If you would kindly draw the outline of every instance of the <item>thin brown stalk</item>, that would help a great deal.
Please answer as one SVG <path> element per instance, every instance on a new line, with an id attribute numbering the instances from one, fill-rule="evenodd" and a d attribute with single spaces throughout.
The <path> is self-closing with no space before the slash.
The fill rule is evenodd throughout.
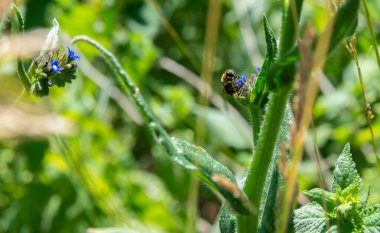
<path id="1" fill-rule="evenodd" d="M 296 190 L 296 180 L 299 166 L 302 159 L 304 142 L 305 137 L 312 118 L 312 111 L 319 87 L 319 81 L 326 58 L 328 48 L 333 26 L 335 21 L 335 17 L 332 17 L 328 22 L 326 28 L 319 38 L 312 61 L 305 60 L 307 57 L 301 55 L 301 64 L 308 64 L 310 61 L 312 64 L 305 66 L 310 68 L 308 72 L 304 71 L 308 76 L 309 80 L 303 90 L 308 95 L 303 95 L 302 103 L 300 109 L 302 110 L 295 122 L 295 129 L 292 133 L 292 140 L 293 156 L 292 163 L 289 169 L 289 172 L 286 178 L 287 187 L 282 205 L 280 220 L 280 225 L 279 232 L 286 232 L 290 212 L 293 207 L 294 197 L 294 193 Z"/>
<path id="2" fill-rule="evenodd" d="M 217 45 L 219 28 L 221 11 L 221 4 L 220 0 L 210 0 L 208 6 L 207 19 L 205 31 L 206 31 L 204 45 L 204 50 L 202 62 L 201 77 L 203 82 L 212 86 L 213 68 Z M 197 209 L 196 209 L 198 200 L 199 180 L 195 176 L 191 176 L 190 190 L 188 202 L 187 221 L 185 231 L 187 233 L 193 233 L 197 217 Z M 201 146 L 204 144 L 206 133 L 205 121 L 206 115 L 205 109 L 209 103 L 208 94 L 209 96 L 207 85 L 203 87 L 204 91 L 201 91 L 199 95 L 199 102 L 202 107 L 197 117 L 195 130 L 196 132 L 196 145 Z"/>
<path id="3" fill-rule="evenodd" d="M 361 69 L 358 59 L 356 45 L 356 38 L 357 37 L 353 36 L 349 39 L 349 41 L 345 43 L 345 45 L 347 49 L 353 58 L 354 58 L 357 69 L 359 79 L 361 87 L 362 94 L 364 102 L 364 108 L 366 113 L 366 117 L 368 125 L 371 135 L 371 142 L 376 159 L 376 165 L 380 172 L 380 162 L 375 141 L 375 137 L 374 132 L 372 126 L 372 120 L 374 117 L 371 106 L 368 100 L 365 89 L 365 86 Z"/>

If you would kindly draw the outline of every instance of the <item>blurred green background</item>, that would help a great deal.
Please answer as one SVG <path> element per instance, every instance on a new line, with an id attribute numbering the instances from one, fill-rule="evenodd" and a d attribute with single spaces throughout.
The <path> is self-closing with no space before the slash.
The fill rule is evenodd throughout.
<path id="1" fill-rule="evenodd" d="M 187 217 L 190 175 L 171 162 L 143 124 L 136 110 L 120 92 L 107 65 L 91 46 L 81 45 L 74 49 L 81 55 L 78 77 L 72 84 L 63 88 L 53 88 L 49 97 L 20 96 L 23 87 L 17 78 L 15 58 L 0 57 L 0 232 L 85 232 L 87 228 L 120 227 L 148 228 L 155 232 L 183 232 Z M 32 0 L 15 2 L 25 16 L 27 31 L 50 27 L 52 18 L 56 17 L 61 26 L 62 45 L 67 44 L 70 37 L 82 34 L 88 35 L 113 52 L 133 79 L 159 119 L 171 134 L 201 145 L 218 160 L 225 164 L 241 178 L 251 159 L 251 135 L 247 112 L 230 98 L 224 98 L 219 76 L 229 67 L 241 74 L 251 74 L 261 65 L 266 48 L 261 16 L 266 13 L 276 35 L 280 33 L 281 1 L 227 0 L 216 1 L 154 0 L 103 0 L 76 1 L 72 0 Z M 350 142 L 353 156 L 366 187 L 371 186 L 370 203 L 380 203 L 380 183 L 376 180 L 379 175 L 374 166 L 374 154 L 370 142 L 371 138 L 364 113 L 363 100 L 355 64 L 345 47 L 341 44 L 326 62 L 324 77 L 321 82 L 321 90 L 314 109 L 314 124 L 309 133 L 298 178 L 300 190 L 319 186 L 314 146 L 319 149 L 323 173 L 327 183 L 331 182 L 332 167 L 345 143 Z M 380 121 L 377 116 L 380 112 L 380 76 L 362 9 L 357 30 L 359 60 L 362 67 L 368 97 L 375 115 L 373 124 L 376 142 L 380 148 Z M 196 205 L 198 213 L 197 232 L 214 232 L 220 201 L 201 183 Z M 322 30 L 327 9 L 325 1 L 307 0 L 301 18 L 302 28 L 311 25 L 317 33 Z M 368 1 L 369 7 L 378 41 L 380 41 L 380 1 Z M 206 85 L 199 85 L 200 75 L 210 83 L 209 101 L 201 98 L 199 92 Z M 217 43 L 210 47 L 205 38 L 216 27 Z M 205 65 L 210 59 L 205 51 L 215 48 L 215 57 L 211 56 L 212 70 L 208 73 Z M 207 26 L 207 20 L 215 19 L 217 25 Z M 204 137 L 199 138 L 198 133 L 201 128 L 205 129 Z M 4 40 L 8 35 L 4 30 L 0 35 Z M 301 195 L 298 202 L 305 203 L 305 197 Z M 21 47 L 28 47 L 28 40 Z M 7 1 L 1 4 L 8 8 Z"/>

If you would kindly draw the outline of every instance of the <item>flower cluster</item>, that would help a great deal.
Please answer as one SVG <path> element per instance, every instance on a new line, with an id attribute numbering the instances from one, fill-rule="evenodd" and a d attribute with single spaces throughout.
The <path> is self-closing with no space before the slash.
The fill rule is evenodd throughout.
<path id="1" fill-rule="evenodd" d="M 66 83 L 71 83 L 71 79 L 72 80 L 76 78 L 77 64 L 76 66 L 75 61 L 81 59 L 77 54 L 67 46 L 67 52 L 61 54 L 58 48 L 54 50 L 41 55 L 32 61 L 32 63 L 29 69 L 28 74 L 31 80 L 31 91 L 34 95 L 41 96 L 45 96 L 49 94 L 49 88 L 53 86 L 64 87 Z"/>

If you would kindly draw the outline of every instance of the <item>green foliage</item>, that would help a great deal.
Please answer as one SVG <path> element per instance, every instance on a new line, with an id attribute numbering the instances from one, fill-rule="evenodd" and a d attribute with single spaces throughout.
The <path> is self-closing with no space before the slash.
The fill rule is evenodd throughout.
<path id="1" fill-rule="evenodd" d="M 294 220 L 295 230 L 297 232 L 307 233 L 308 232 L 324 232 L 326 228 L 326 223 L 327 219 L 325 216 L 323 208 L 321 205 L 315 203 L 311 203 L 304 206 L 299 209 L 295 210 L 295 216 Z"/>
<path id="2" fill-rule="evenodd" d="M 360 0 L 347 0 L 338 10 L 334 19 L 333 23 L 332 33 L 329 44 L 328 52 L 330 52 L 346 37 L 353 35 L 358 23 L 358 13 Z"/>
<path id="3" fill-rule="evenodd" d="M 19 10 L 14 6 L 8 15 L 6 7 L 1 9 L 0 24 L 0 76 L 2 87 L 0 94 L 0 232 L 7 232 L 92 232 L 183 232 L 190 219 L 200 219 L 198 232 L 208 232 L 215 220 L 220 202 L 216 196 L 223 200 L 219 215 L 219 228 L 222 233 L 274 232 L 278 209 L 277 198 L 281 193 L 282 169 L 277 168 L 279 154 L 287 156 L 289 136 L 288 106 L 300 58 L 297 42 L 310 32 L 313 40 L 309 51 L 314 52 L 318 39 L 326 35 L 324 16 L 334 14 L 329 8 L 307 1 L 283 1 L 282 20 L 278 1 L 248 3 L 242 8 L 242 1 L 223 1 L 215 60 L 204 57 L 205 19 L 214 9 L 207 9 L 207 1 L 86 1 L 59 0 L 49 1 L 26 1 Z M 322 173 L 334 177 L 332 192 L 317 188 L 304 192 L 313 202 L 296 211 L 295 228 L 302 232 L 379 232 L 379 226 L 379 197 L 378 174 L 371 166 L 373 161 L 367 146 L 371 137 L 365 124 L 360 103 L 361 95 L 353 67 L 347 54 L 338 44 L 356 29 L 359 55 L 373 112 L 378 116 L 379 104 L 378 73 L 368 56 L 369 43 L 367 29 L 358 22 L 359 1 L 346 0 L 327 27 L 331 29 L 331 42 L 324 42 L 329 57 L 324 68 L 325 75 L 313 114 L 316 141 L 306 140 L 305 158 L 300 165 L 298 180 L 301 189 L 308 189 L 317 183 L 317 167 L 310 159 L 312 144 L 321 151 Z M 112 81 L 109 68 L 92 48 L 80 46 L 83 61 L 76 66 L 58 42 L 59 25 L 63 32 L 60 39 L 66 41 L 66 35 L 86 34 L 105 47 L 98 47 L 115 73 L 120 87 Z M 221 100 L 222 88 L 215 83 L 227 66 L 250 73 L 261 61 L 265 54 L 260 73 L 250 76 L 243 90 L 233 95 L 243 106 L 236 106 L 232 99 Z M 50 19 L 57 18 L 52 27 L 41 52 L 23 39 L 22 57 L 12 50 L 13 38 L 24 31 L 23 14 L 27 20 L 26 38 L 30 38 L 31 28 L 50 27 Z M 211 104 L 198 104 L 197 92 L 203 88 L 193 73 L 212 77 L 207 95 Z M 188 202 L 190 173 L 197 175 L 202 181 L 198 203 Z M 347 146 L 338 160 L 333 174 L 329 168 L 336 159 L 334 151 L 346 141 L 350 141 L 356 167 Z M 52 115 L 70 123 L 61 137 L 54 130 L 41 133 L 41 129 L 62 126 L 51 119 Z M 379 21 L 379 2 L 371 1 L 369 11 L 375 22 Z M 9 36 L 8 18 L 15 13 L 19 28 Z M 20 79 L 26 91 L 38 96 L 51 96 L 39 100 L 27 94 L 19 98 Z M 201 142 L 203 149 L 191 143 L 198 141 L 199 127 L 204 127 L 206 132 Z M 29 112 L 21 116 L 24 127 L 20 127 L 17 116 L 26 109 L 34 109 L 41 117 Z M 197 216 L 186 216 L 186 210 L 190 205 L 199 207 Z M 248 174 L 243 193 L 235 180 Z M 199 68 L 213 60 L 213 75 Z M 52 73 L 52 60 L 59 60 L 60 73 Z M 376 116 L 373 120 L 376 141 L 380 126 Z M 368 190 L 361 196 L 362 184 L 371 184 L 371 198 Z M 140 110 L 139 116 L 125 96 L 129 97 Z M 249 120 L 252 124 L 254 143 L 249 136 Z M 70 88 L 51 90 L 52 86 L 65 87 L 70 82 Z M 9 128 L 17 132 L 8 137 Z M 152 134 L 158 143 L 153 147 Z M 23 66 L 31 63 L 27 73 Z M 174 77 L 182 77 L 188 84 Z M 275 37 L 280 39 L 278 49 Z M 9 40 L 12 49 L 6 49 Z M 254 156 L 250 155 L 253 144 Z M 169 59 L 172 63 L 163 65 Z"/>
<path id="4" fill-rule="evenodd" d="M 155 136 L 157 142 L 163 146 L 170 157 L 176 162 L 187 169 L 194 170 L 199 170 L 198 174 L 201 180 L 205 182 L 210 187 L 221 194 L 236 211 L 241 214 L 246 214 L 250 213 L 250 204 L 238 187 L 233 175 L 227 168 L 216 161 L 201 148 L 194 145 L 188 142 L 174 138 L 170 138 L 167 133 L 156 119 L 133 83 L 126 72 L 122 68 L 120 64 L 111 52 L 110 52 L 98 43 L 85 36 L 73 38 L 73 43 L 81 40 L 87 42 L 99 50 L 104 56 L 106 60 L 112 68 L 117 77 L 120 84 L 124 89 L 125 93 L 131 97 L 134 103 L 139 109 L 141 114 Z"/>
<path id="5" fill-rule="evenodd" d="M 365 207 L 369 196 L 369 191 L 362 197 L 358 196 L 362 182 L 351 157 L 349 143 L 344 148 L 337 161 L 334 171 L 333 192 L 329 192 L 319 188 L 303 192 L 310 198 L 312 202 L 294 211 L 294 226 L 296 232 L 325 232 L 327 228 L 329 232 L 337 232 L 337 228 L 342 232 L 377 232 L 379 229 L 380 214 L 378 205 Z"/>

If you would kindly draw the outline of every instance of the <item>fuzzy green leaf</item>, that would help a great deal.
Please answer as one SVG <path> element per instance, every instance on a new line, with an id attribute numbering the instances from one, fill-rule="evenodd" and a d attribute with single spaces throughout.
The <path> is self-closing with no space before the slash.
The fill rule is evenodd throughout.
<path id="1" fill-rule="evenodd" d="M 219 228 L 221 233 L 235 233 L 237 229 L 236 230 L 237 225 L 236 220 L 236 215 L 233 214 L 225 204 L 223 204 L 220 211 L 219 218 Z"/>
<path id="2" fill-rule="evenodd" d="M 315 233 L 324 232 L 326 228 L 326 223 L 327 219 L 325 216 L 322 206 L 316 203 L 310 203 L 296 210 L 295 211 L 294 218 L 294 222 L 295 232 L 300 233 Z"/>
<path id="3" fill-rule="evenodd" d="M 50 78 L 53 82 L 53 84 L 59 87 L 64 87 L 66 83 L 72 83 L 72 80 L 76 79 L 76 71 L 77 73 L 76 65 L 74 64 L 69 64 L 70 68 L 68 68 L 64 67 L 60 74 L 57 74 Z"/>
<path id="4" fill-rule="evenodd" d="M 194 145 L 184 140 L 174 138 L 170 138 L 174 144 L 178 149 L 178 154 L 182 156 L 193 166 L 186 166 L 186 168 L 191 169 L 198 171 L 199 178 L 211 188 L 221 194 L 225 199 L 231 206 L 235 211 L 241 214 L 250 214 L 250 206 L 249 202 L 239 188 L 233 175 L 231 171 L 226 167 L 215 160 L 202 148 Z"/>
<path id="5" fill-rule="evenodd" d="M 267 90 L 265 77 L 268 70 L 270 66 L 275 59 L 277 55 L 278 52 L 277 43 L 272 30 L 269 24 L 265 15 L 263 15 L 263 22 L 264 26 L 265 36 L 267 47 L 267 53 L 256 82 L 253 88 L 250 98 L 250 102 L 256 105 L 261 105 L 264 98 L 266 94 Z"/>
<path id="6" fill-rule="evenodd" d="M 377 205 L 367 208 L 365 211 L 363 219 L 363 232 L 367 233 L 371 233 L 380 232 L 380 205 Z"/>
<path id="7" fill-rule="evenodd" d="M 336 199 L 335 194 L 329 192 L 319 188 L 314 188 L 314 189 L 307 191 L 302 192 L 311 199 L 311 201 L 315 202 L 321 205 L 322 206 L 326 206 L 328 211 L 332 211 L 336 204 Z"/>
<path id="8" fill-rule="evenodd" d="M 339 186 L 342 189 L 344 189 L 356 182 L 357 182 L 361 183 L 361 179 L 356 168 L 354 161 L 352 160 L 352 156 L 350 152 L 350 145 L 346 144 L 336 163 L 336 165 L 333 174 L 334 174 L 334 178 L 332 186 L 333 191 L 335 192 Z"/>

